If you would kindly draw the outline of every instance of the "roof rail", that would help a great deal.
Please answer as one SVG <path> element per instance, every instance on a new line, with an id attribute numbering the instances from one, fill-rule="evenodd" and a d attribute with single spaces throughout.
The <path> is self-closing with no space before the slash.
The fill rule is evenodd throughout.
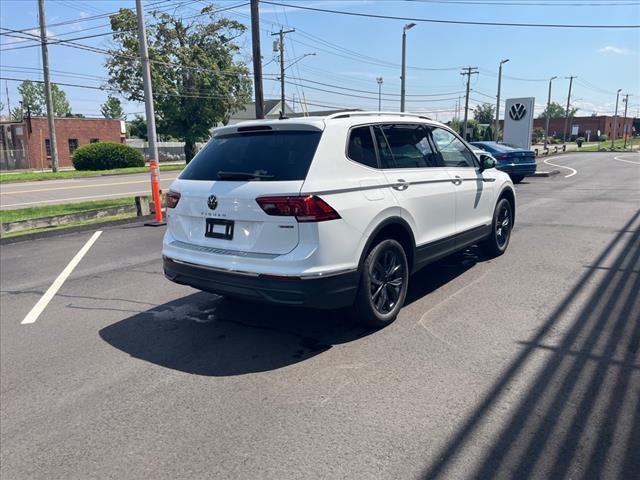
<path id="1" fill-rule="evenodd" d="M 432 120 L 431 118 L 423 115 L 410 113 L 406 112 L 396 112 L 374 111 L 358 111 L 352 112 L 347 111 L 331 114 L 324 118 L 327 120 L 334 119 L 347 118 L 357 116 L 382 116 L 380 115 L 394 116 L 420 118 L 428 120 Z"/>

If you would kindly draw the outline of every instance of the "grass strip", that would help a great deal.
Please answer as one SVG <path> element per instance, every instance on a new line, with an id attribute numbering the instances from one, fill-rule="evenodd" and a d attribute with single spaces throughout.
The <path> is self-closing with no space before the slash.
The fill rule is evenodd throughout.
<path id="1" fill-rule="evenodd" d="M 126 197 L 121 198 L 73 203 L 47 205 L 9 210 L 0 210 L 0 223 L 6 223 L 25 220 L 29 220 L 58 215 L 62 215 L 95 210 L 134 204 L 134 197 Z"/>
<path id="2" fill-rule="evenodd" d="M 596 152 L 600 149 L 604 149 L 609 150 L 611 147 L 611 140 L 603 141 L 598 143 L 594 143 L 584 146 L 577 151 L 581 152 Z M 624 143 L 624 139 L 619 139 L 614 142 L 614 148 L 619 151 L 623 153 Z M 632 151 L 632 145 L 637 144 L 637 139 L 627 139 L 626 145 L 627 151 Z"/>
<path id="3" fill-rule="evenodd" d="M 69 170 L 54 172 L 39 172 L 35 171 L 14 173 L 0 173 L 0 183 L 10 183 L 30 181 L 38 181 L 58 179 L 92 177 L 110 175 L 117 175 L 143 173 L 149 172 L 149 167 L 135 167 L 95 171 L 89 170 L 85 171 Z M 182 170 L 185 164 L 169 164 L 167 165 L 160 165 L 160 171 L 169 171 Z"/>

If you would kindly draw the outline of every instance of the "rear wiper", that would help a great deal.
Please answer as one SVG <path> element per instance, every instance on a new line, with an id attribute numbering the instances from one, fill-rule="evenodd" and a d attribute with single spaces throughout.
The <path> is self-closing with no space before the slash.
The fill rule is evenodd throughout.
<path id="1" fill-rule="evenodd" d="M 263 174 L 261 173 L 239 172 L 235 172 L 219 171 L 217 175 L 219 180 L 244 180 L 259 179 L 257 180 L 266 179 L 270 179 L 274 178 L 274 175 Z"/>

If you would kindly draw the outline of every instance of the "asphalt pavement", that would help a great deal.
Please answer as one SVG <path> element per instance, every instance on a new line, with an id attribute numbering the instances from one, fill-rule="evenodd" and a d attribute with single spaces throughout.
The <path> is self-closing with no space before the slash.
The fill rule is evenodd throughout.
<path id="1" fill-rule="evenodd" d="M 231 301 L 170 283 L 163 277 L 160 256 L 162 229 L 133 224 L 105 229 L 34 323 L 21 326 L 22 320 L 93 233 L 87 232 L 1 246 L 0 251 L 0 476 L 4 479 L 178 478 L 265 479 L 350 478 L 357 479 L 640 478 L 640 155 L 574 154 L 552 158 L 562 173 L 553 177 L 529 179 L 517 186 L 518 199 L 515 228 L 508 253 L 494 260 L 485 259 L 473 248 L 432 265 L 412 277 L 407 305 L 393 325 L 374 333 L 346 322 L 342 313 L 279 308 Z"/>
<path id="2" fill-rule="evenodd" d="M 151 194 L 150 177 L 147 172 L 142 174 L 118 175 L 107 175 L 103 176 L 27 182 L 7 183 L 0 184 L 0 209 L 12 209 L 30 207 L 46 204 L 54 204 L 109 199 L 122 197 Z M 179 175 L 180 171 L 166 171 L 160 173 L 161 188 L 167 188 L 173 180 Z"/>

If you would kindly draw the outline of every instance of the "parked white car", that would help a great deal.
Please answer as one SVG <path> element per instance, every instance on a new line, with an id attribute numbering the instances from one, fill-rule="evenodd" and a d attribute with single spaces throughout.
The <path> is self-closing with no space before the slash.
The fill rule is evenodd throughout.
<path id="1" fill-rule="evenodd" d="M 417 115 L 373 112 L 347 112 L 323 117 L 251 121 L 217 129 L 212 138 L 173 183 L 168 194 L 167 229 L 163 244 L 164 272 L 171 281 L 222 295 L 286 305 L 331 308 L 351 307 L 357 319 L 377 328 L 393 322 L 404 302 L 411 274 L 431 262 L 478 242 L 489 256 L 501 255 L 507 249 L 515 216 L 515 192 L 509 176 L 493 168 L 496 162 L 489 155 L 477 157 L 463 140 L 445 125 Z"/>

